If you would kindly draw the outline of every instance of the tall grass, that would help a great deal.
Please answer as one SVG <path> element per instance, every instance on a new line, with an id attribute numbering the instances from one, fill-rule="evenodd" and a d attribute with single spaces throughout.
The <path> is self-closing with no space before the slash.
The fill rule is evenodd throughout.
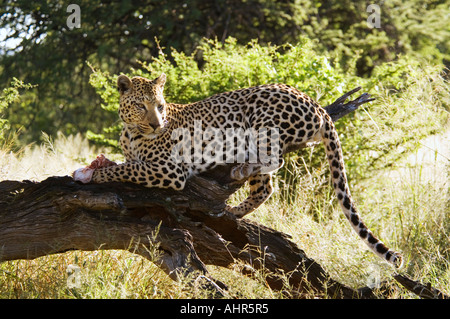
<path id="1" fill-rule="evenodd" d="M 45 142 L 39 145 L 31 144 L 22 148 L 16 152 L 11 151 L 11 148 L 6 147 L 0 150 L 0 180 L 14 179 L 19 180 L 26 179 L 40 181 L 50 176 L 67 175 L 82 165 L 90 163 L 100 152 L 109 153 L 108 149 L 100 149 L 93 146 L 80 134 L 67 136 L 59 133 L 55 141 L 43 132 L 43 138 Z M 119 159 L 120 155 L 112 155 L 108 158 L 115 159 Z"/>

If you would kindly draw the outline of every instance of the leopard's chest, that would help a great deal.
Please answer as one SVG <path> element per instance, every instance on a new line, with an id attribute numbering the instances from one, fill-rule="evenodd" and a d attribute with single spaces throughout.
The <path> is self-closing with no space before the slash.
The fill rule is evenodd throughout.
<path id="1" fill-rule="evenodd" d="M 153 138 L 142 137 L 140 134 L 136 136 L 131 136 L 129 146 L 134 159 L 138 161 L 142 161 L 149 162 L 154 161 L 162 157 L 166 158 L 171 149 L 171 140 L 165 140 L 165 137 L 157 136 Z"/>

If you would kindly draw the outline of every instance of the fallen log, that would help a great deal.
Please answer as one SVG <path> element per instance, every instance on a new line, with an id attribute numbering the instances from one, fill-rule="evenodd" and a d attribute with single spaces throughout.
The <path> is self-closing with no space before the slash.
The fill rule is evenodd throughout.
<path id="1" fill-rule="evenodd" d="M 322 286 L 327 281 L 328 293 L 340 297 L 357 297 L 358 293 L 335 282 L 319 265 L 309 258 L 284 234 L 245 219 L 237 219 L 231 214 L 222 213 L 218 198 L 225 199 L 230 189 L 224 190 L 218 183 L 202 177 L 194 177 L 184 191 L 175 193 L 169 190 L 154 189 L 150 190 L 134 184 L 115 183 L 82 185 L 73 181 L 71 177 L 53 177 L 41 182 L 0 182 L 0 240 L 2 244 L 0 260 L 31 259 L 41 256 L 73 250 L 124 249 L 140 255 L 156 263 L 174 279 L 181 274 L 185 275 L 196 271 L 207 275 L 205 263 L 226 267 L 233 265 L 238 259 L 252 266 L 242 270 L 249 275 L 253 269 L 267 268 L 273 274 L 268 276 L 267 282 L 274 289 L 283 289 L 283 283 L 277 274 L 290 273 L 290 284 L 298 291 L 313 287 L 324 293 Z"/>
<path id="2" fill-rule="evenodd" d="M 246 181 L 232 181 L 229 176 L 232 165 L 226 165 L 190 179 L 183 191 L 148 188 L 129 183 L 79 184 L 70 177 L 52 177 L 39 183 L 28 181 L 0 181 L 0 261 L 37 258 L 41 256 L 73 250 L 123 249 L 138 254 L 154 262 L 172 278 L 177 279 L 181 276 L 209 276 L 205 264 L 229 267 L 239 260 L 250 266 L 241 268 L 242 273 L 251 276 L 258 268 L 267 271 L 266 283 L 273 289 L 282 290 L 289 289 L 289 296 L 299 297 L 314 290 L 319 297 L 325 295 L 336 298 L 375 298 L 370 289 L 354 290 L 334 280 L 320 265 L 310 258 L 294 243 L 290 240 L 290 236 L 246 219 L 237 219 L 234 215 L 224 212 L 225 202 Z M 335 120 L 358 108 L 362 104 L 372 100 L 366 93 L 354 100 L 344 104 L 346 98 L 360 88 L 346 94 L 325 108 Z M 210 279 L 216 290 L 220 291 L 226 285 Z M 288 286 L 285 281 L 281 275 L 288 279 Z"/>
<path id="3" fill-rule="evenodd" d="M 446 295 L 437 289 L 432 287 L 431 284 L 424 285 L 421 283 L 413 280 L 404 275 L 397 274 L 393 276 L 395 280 L 408 290 L 412 292 L 418 296 L 424 299 L 450 299 L 450 296 Z"/>

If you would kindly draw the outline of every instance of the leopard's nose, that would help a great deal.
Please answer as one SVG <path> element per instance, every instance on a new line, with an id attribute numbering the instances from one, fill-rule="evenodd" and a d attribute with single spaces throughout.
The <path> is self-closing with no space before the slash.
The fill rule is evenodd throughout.
<path id="1" fill-rule="evenodd" d="M 149 125 L 155 132 L 160 129 L 161 129 L 163 125 L 162 122 L 157 121 L 153 121 L 149 123 Z"/>

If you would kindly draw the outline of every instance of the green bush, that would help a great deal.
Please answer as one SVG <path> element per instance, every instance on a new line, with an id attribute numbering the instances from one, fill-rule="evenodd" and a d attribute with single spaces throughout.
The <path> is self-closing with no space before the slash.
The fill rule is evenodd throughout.
<path id="1" fill-rule="evenodd" d="M 21 81 L 13 77 L 10 87 L 5 88 L 0 95 L 0 146 L 3 146 L 7 141 L 7 137 L 10 132 L 10 127 L 8 119 L 2 118 L 4 112 L 8 107 L 12 103 L 18 101 L 20 98 L 20 94 L 19 89 L 28 89 L 34 87 L 30 84 L 25 84 Z"/>
<path id="2" fill-rule="evenodd" d="M 0 28 L 6 31 L 0 39 L 5 45 L 0 47 L 0 90 L 9 85 L 13 77 L 39 85 L 36 89 L 25 93 L 20 103 L 12 103 L 5 113 L 13 130 L 23 127 L 19 142 L 22 146 L 32 142 L 42 142 L 42 130 L 54 138 L 59 131 L 67 135 L 94 130 L 113 119 L 94 106 L 100 103 L 99 97 L 88 83 L 90 72 L 84 61 L 89 61 L 110 74 L 129 73 L 131 66 L 138 68 L 137 60 L 147 61 L 156 56 L 161 49 L 153 39 L 157 37 L 166 48 L 162 49 L 174 63 L 173 48 L 187 55 L 184 68 L 191 71 L 197 70 L 194 61 L 202 64 L 202 55 L 198 48 L 203 38 L 219 39 L 225 49 L 233 47 L 224 40 L 231 35 L 242 48 L 254 38 L 265 47 L 270 43 L 282 47 L 277 52 L 285 59 L 283 45 L 291 43 L 295 48 L 303 35 L 314 41 L 308 45 L 320 56 L 326 56 L 329 63 L 337 67 L 336 61 L 351 74 L 372 78 L 375 68 L 389 61 L 397 61 L 399 54 L 426 59 L 431 64 L 449 64 L 450 58 L 448 18 L 450 10 L 447 2 L 442 0 L 395 0 L 374 2 L 363 0 L 286 1 L 256 0 L 239 1 L 231 0 L 204 1 L 196 0 L 187 1 L 165 0 L 140 2 L 128 0 L 117 1 L 87 0 L 77 1 L 82 13 L 81 27 L 68 30 L 66 23 L 68 17 L 67 2 L 60 0 L 51 2 L 42 0 L 4 0 L 0 9 Z M 265 65 L 257 63 L 265 59 L 254 50 L 255 59 L 242 66 L 255 64 L 256 82 L 264 81 Z M 372 13 L 367 11 L 369 4 L 378 4 L 380 9 L 380 24 L 374 29 L 366 23 Z M 286 68 L 287 78 L 296 81 L 294 72 Z M 216 71 L 228 69 L 218 65 Z M 233 83 L 220 83 L 218 88 Z M 10 38 L 17 46 L 8 44 Z M 243 61 L 242 57 L 237 57 L 236 62 Z M 322 85 L 313 81 L 313 87 Z M 271 80 L 277 76 L 267 74 Z M 325 91 L 327 98 L 332 95 Z"/>
<path id="3" fill-rule="evenodd" d="M 207 40 L 191 55 L 186 55 L 173 49 L 169 57 L 163 54 L 152 59 L 149 63 L 141 62 L 142 68 L 134 70 L 130 76 L 143 76 L 149 78 L 155 78 L 163 72 L 167 75 L 167 83 L 165 87 L 165 94 L 167 102 L 180 103 L 187 103 L 197 101 L 217 93 L 272 82 L 280 82 L 292 85 L 316 98 L 327 88 L 327 98 L 337 97 L 349 87 L 345 74 L 337 68 L 332 68 L 328 58 L 313 51 L 311 42 L 305 38 L 295 46 L 289 45 L 281 46 L 263 46 L 254 41 L 245 46 L 238 45 L 235 38 L 228 38 L 224 44 L 217 41 Z M 117 112 L 118 104 L 118 94 L 115 88 L 116 75 L 112 76 L 105 72 L 95 69 L 90 78 L 90 82 L 104 101 L 102 107 L 109 112 Z M 102 135 L 90 132 L 89 137 L 94 140 L 106 143 L 117 138 L 117 133 L 120 125 L 106 128 Z M 202 58 L 201 68 L 196 61 L 196 57 L 199 53 Z"/>

